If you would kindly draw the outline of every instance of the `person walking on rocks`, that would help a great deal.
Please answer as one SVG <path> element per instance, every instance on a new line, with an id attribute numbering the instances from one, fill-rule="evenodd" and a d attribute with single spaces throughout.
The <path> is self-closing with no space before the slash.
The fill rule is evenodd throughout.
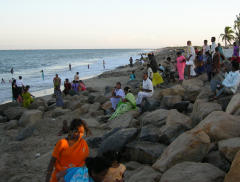
<path id="1" fill-rule="evenodd" d="M 148 57 L 150 61 L 150 66 L 152 70 L 153 73 L 152 78 L 152 83 L 154 87 L 159 85 L 164 82 L 162 76 L 159 74 L 158 69 L 158 65 L 155 58 L 154 54 L 152 53 L 153 54 L 148 54 Z"/>
<path id="2" fill-rule="evenodd" d="M 130 64 L 130 67 L 133 67 L 133 58 L 131 56 L 129 60 Z"/>
<path id="3" fill-rule="evenodd" d="M 144 73 L 143 78 L 142 89 L 141 87 L 139 94 L 138 92 L 138 96 L 136 102 L 137 105 L 140 106 L 142 102 L 143 98 L 148 97 L 152 97 L 154 90 L 153 91 L 153 86 L 152 81 L 148 78 L 148 74 L 146 73 Z"/>

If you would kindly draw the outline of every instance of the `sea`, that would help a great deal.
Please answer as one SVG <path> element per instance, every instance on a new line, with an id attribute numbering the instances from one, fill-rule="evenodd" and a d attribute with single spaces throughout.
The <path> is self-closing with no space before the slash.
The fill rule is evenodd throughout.
<path id="1" fill-rule="evenodd" d="M 75 49 L 73 50 L 0 50 L 0 79 L 6 82 L 0 84 L 0 104 L 12 101 L 12 96 L 11 81 L 14 77 L 16 79 L 21 75 L 23 78 L 24 85 L 30 85 L 30 92 L 37 97 L 47 95 L 53 93 L 53 79 L 56 73 L 62 78 L 62 83 L 67 77 L 71 82 L 76 72 L 79 72 L 80 79 L 84 80 L 98 75 L 106 71 L 112 70 L 123 65 L 129 64 L 129 58 L 132 56 L 134 60 L 140 58 L 140 54 L 148 52 L 153 50 L 147 49 Z M 44 79 L 43 81 L 41 70 L 44 72 Z M 103 59 L 105 62 L 105 69 L 103 66 Z M 69 64 L 71 64 L 71 72 L 69 69 Z M 9 72 L 13 68 L 14 73 Z"/>

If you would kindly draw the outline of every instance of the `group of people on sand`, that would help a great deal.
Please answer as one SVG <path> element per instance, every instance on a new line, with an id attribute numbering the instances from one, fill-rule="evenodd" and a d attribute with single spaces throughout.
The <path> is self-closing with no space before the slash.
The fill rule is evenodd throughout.
<path id="1" fill-rule="evenodd" d="M 122 182 L 124 173 L 126 171 L 126 167 L 119 162 L 120 155 L 115 151 L 108 151 L 104 153 L 100 153 L 95 157 L 89 157 L 89 148 L 85 138 L 92 134 L 86 123 L 81 119 L 73 119 L 68 129 L 68 133 L 67 137 L 59 140 L 55 146 L 52 155 L 46 174 L 45 182 L 79 182 L 77 181 L 86 182 Z"/>
<path id="2" fill-rule="evenodd" d="M 23 105 L 23 107 L 28 108 L 30 106 L 34 99 L 34 96 L 29 92 L 30 86 L 28 85 L 25 86 L 22 79 L 22 76 L 19 76 L 19 78 L 17 80 L 15 79 L 12 80 L 12 97 L 13 101 L 15 101 Z"/>

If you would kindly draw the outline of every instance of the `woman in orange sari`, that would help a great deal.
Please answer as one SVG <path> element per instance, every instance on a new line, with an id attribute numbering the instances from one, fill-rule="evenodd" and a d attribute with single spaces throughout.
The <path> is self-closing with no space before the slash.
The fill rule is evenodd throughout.
<path id="1" fill-rule="evenodd" d="M 59 140 L 56 145 L 52 154 L 52 158 L 51 159 L 48 167 L 46 179 L 45 181 L 48 182 L 57 182 L 56 174 L 69 168 L 74 167 L 81 167 L 85 165 L 85 159 L 88 157 L 89 153 L 89 149 L 87 143 L 83 138 L 85 130 L 87 135 L 91 133 L 84 121 L 80 119 L 74 119 L 71 123 L 69 130 L 69 134 L 67 138 Z"/>

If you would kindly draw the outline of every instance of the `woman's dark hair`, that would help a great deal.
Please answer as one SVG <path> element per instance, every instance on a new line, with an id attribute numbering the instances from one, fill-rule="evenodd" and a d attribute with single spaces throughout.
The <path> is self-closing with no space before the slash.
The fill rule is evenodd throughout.
<path id="1" fill-rule="evenodd" d="M 121 84 L 122 83 L 118 82 L 116 84 L 121 86 Z"/>
<path id="2" fill-rule="evenodd" d="M 73 119 L 71 123 L 69 129 L 71 130 L 69 131 L 73 131 L 77 129 L 79 128 L 77 127 L 84 125 L 83 121 L 80 119 Z"/>
<path id="3" fill-rule="evenodd" d="M 232 61 L 232 67 L 235 71 L 239 70 L 239 63 L 236 61 Z"/>
<path id="4" fill-rule="evenodd" d="M 131 92 L 131 91 L 130 87 L 126 86 L 124 89 L 124 91 Z"/>
<path id="5" fill-rule="evenodd" d="M 25 90 L 26 93 L 30 88 L 30 87 L 31 86 L 27 85 L 24 90 Z"/>
<path id="6" fill-rule="evenodd" d="M 118 152 L 110 151 L 104 153 L 100 156 L 98 156 L 94 158 L 90 158 L 92 157 L 86 159 L 86 165 L 89 171 L 90 175 L 91 175 L 92 171 L 93 172 L 98 174 L 104 171 L 110 169 L 108 168 L 112 167 L 115 162 L 119 162 L 120 157 Z"/>
<path id="7" fill-rule="evenodd" d="M 66 78 L 66 82 L 70 81 L 68 80 L 70 79 Z"/>
<path id="8" fill-rule="evenodd" d="M 182 55 L 182 52 L 178 51 L 177 53 L 177 57 L 178 56 Z"/>
<path id="9" fill-rule="evenodd" d="M 171 61 L 171 57 L 167 57 L 167 60 L 170 61 Z"/>

